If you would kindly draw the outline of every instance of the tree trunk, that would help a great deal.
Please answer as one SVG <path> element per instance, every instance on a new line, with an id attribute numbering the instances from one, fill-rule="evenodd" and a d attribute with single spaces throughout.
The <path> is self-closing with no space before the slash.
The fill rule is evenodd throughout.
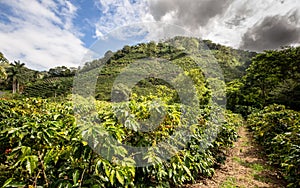
<path id="1" fill-rule="evenodd" d="M 16 80 L 14 78 L 12 84 L 13 94 L 17 93 L 16 92 Z"/>
<path id="2" fill-rule="evenodd" d="M 20 93 L 20 86 L 18 80 L 16 84 L 17 85 L 16 90 L 17 93 Z"/>

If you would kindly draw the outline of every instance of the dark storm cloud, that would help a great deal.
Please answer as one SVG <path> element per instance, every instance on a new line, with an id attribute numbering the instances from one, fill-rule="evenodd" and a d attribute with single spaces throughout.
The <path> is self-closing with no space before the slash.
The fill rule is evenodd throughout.
<path id="1" fill-rule="evenodd" d="M 176 19 L 176 23 L 178 24 L 187 26 L 191 28 L 196 28 L 200 26 L 204 26 L 208 23 L 210 19 L 218 15 L 222 15 L 227 9 L 233 0 L 150 0 L 150 11 L 153 16 L 156 20 L 160 20 L 163 16 L 172 11 L 176 12 L 174 19 Z"/>
<path id="2" fill-rule="evenodd" d="M 297 23 L 299 22 L 299 17 L 297 12 L 295 12 L 290 15 L 283 16 L 265 17 L 263 21 L 257 24 L 252 28 L 247 31 L 242 38 L 242 41 L 240 47 L 243 49 L 258 51 L 262 51 L 266 49 L 275 49 L 279 48 L 283 46 L 294 44 L 300 42 L 300 27 L 297 27 Z"/>

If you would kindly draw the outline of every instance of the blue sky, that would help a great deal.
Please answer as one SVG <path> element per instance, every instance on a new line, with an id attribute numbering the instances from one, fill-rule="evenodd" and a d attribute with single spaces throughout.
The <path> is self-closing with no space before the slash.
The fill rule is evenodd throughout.
<path id="1" fill-rule="evenodd" d="M 285 45 L 300 45 L 300 5 L 298 0 L 259 0 L 255 1 L 249 0 L 176 0 L 0 0 L 0 50 L 10 61 L 19 60 L 25 63 L 27 67 L 39 70 L 46 70 L 52 67 L 65 65 L 71 67 L 76 67 L 89 59 L 86 55 L 91 48 L 97 47 L 98 55 L 108 50 L 116 50 L 126 44 L 132 44 L 153 39 L 159 39 L 159 36 L 165 36 L 162 24 L 172 24 L 188 31 L 191 35 L 206 39 L 232 47 L 260 51 L 267 49 L 275 49 Z M 138 34 L 134 29 L 125 27 L 135 23 L 135 27 L 149 30 Z M 129 36 L 128 32 L 135 36 Z M 177 29 L 173 27 L 176 33 Z"/>
<path id="2" fill-rule="evenodd" d="M 79 7 L 77 11 L 77 15 L 74 20 L 74 22 L 77 28 L 79 28 L 82 33 L 84 33 L 82 40 L 84 41 L 84 45 L 87 47 L 91 46 L 95 41 L 95 36 L 94 38 L 95 33 L 94 22 L 95 24 L 101 15 L 101 11 L 97 8 L 94 1 L 91 1 L 81 0 L 79 1 L 74 1 L 75 7 Z"/>

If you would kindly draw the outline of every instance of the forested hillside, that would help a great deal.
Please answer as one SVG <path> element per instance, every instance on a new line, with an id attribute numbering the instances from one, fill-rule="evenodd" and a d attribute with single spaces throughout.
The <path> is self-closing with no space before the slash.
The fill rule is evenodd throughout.
<path id="1" fill-rule="evenodd" d="M 232 80 L 228 85 L 228 92 L 227 92 L 229 108 L 233 110 L 242 110 L 240 111 L 246 114 L 250 107 L 260 109 L 268 105 L 275 103 L 285 105 L 292 109 L 299 110 L 300 104 L 300 74 L 299 76 L 300 68 L 300 47 L 289 47 L 279 50 L 266 51 L 263 53 L 259 54 L 253 58 L 250 66 L 246 71 L 246 75 L 240 79 Z"/>
<path id="2" fill-rule="evenodd" d="M 109 101 L 112 82 L 121 69 L 133 62 L 141 59 L 151 57 L 164 59 L 181 64 L 181 66 L 185 67 L 184 63 L 187 63 L 193 60 L 189 57 L 193 50 L 209 50 L 210 56 L 215 56 L 213 61 L 217 61 L 222 69 L 225 81 L 228 82 L 234 79 L 242 77 L 245 73 L 246 68 L 249 66 L 252 57 L 256 56 L 256 52 L 249 52 L 240 50 L 236 50 L 231 48 L 216 44 L 208 40 L 202 40 L 194 38 L 176 37 L 175 38 L 163 41 L 157 43 L 153 42 L 138 44 L 134 46 L 125 46 L 121 49 L 115 52 L 108 51 L 104 58 L 88 62 L 81 68 L 81 71 L 88 71 L 98 67 L 103 64 L 107 64 L 99 76 L 96 94 L 96 99 Z M 27 76 L 19 78 L 22 88 L 20 92 L 29 97 L 41 97 L 43 98 L 61 96 L 66 96 L 71 93 L 71 90 L 73 79 L 76 69 L 62 66 L 42 72 L 28 70 L 24 67 L 19 74 L 23 74 Z M 12 89 L 12 82 L 8 78 L 5 85 L 7 89 Z M 185 49 L 183 46 L 187 47 L 191 49 Z"/>

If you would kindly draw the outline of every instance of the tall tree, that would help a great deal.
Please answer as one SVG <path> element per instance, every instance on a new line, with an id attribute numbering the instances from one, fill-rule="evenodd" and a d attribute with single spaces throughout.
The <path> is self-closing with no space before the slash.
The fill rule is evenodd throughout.
<path id="1" fill-rule="evenodd" d="M 9 61 L 4 57 L 3 53 L 0 52 L 0 81 L 2 84 L 4 80 L 5 81 L 7 78 L 7 73 L 6 68 L 9 64 Z"/>
<path id="2" fill-rule="evenodd" d="M 3 53 L 0 52 L 0 64 L 9 64 L 9 62 L 6 57 L 4 57 Z"/>
<path id="3" fill-rule="evenodd" d="M 9 64 L 11 65 L 8 70 L 8 75 L 12 82 L 12 92 L 15 93 L 19 93 L 20 89 L 20 84 L 22 81 L 24 74 L 23 76 L 25 65 L 26 64 L 19 62 L 21 61 L 14 61 L 14 63 Z"/>
<path id="4" fill-rule="evenodd" d="M 300 77 L 300 47 L 286 47 L 279 50 L 269 50 L 257 55 L 256 57 L 252 59 L 252 63 L 248 69 L 245 78 L 244 94 L 253 99 L 253 104 L 260 104 L 261 107 L 265 106 L 269 104 L 276 103 L 283 104 L 296 109 L 297 105 L 294 104 L 300 104 L 299 97 L 300 87 L 299 83 Z"/>
<path id="5" fill-rule="evenodd" d="M 7 78 L 7 74 L 4 67 L 3 68 L 1 64 L 0 66 L 0 80 L 5 80 Z"/>

